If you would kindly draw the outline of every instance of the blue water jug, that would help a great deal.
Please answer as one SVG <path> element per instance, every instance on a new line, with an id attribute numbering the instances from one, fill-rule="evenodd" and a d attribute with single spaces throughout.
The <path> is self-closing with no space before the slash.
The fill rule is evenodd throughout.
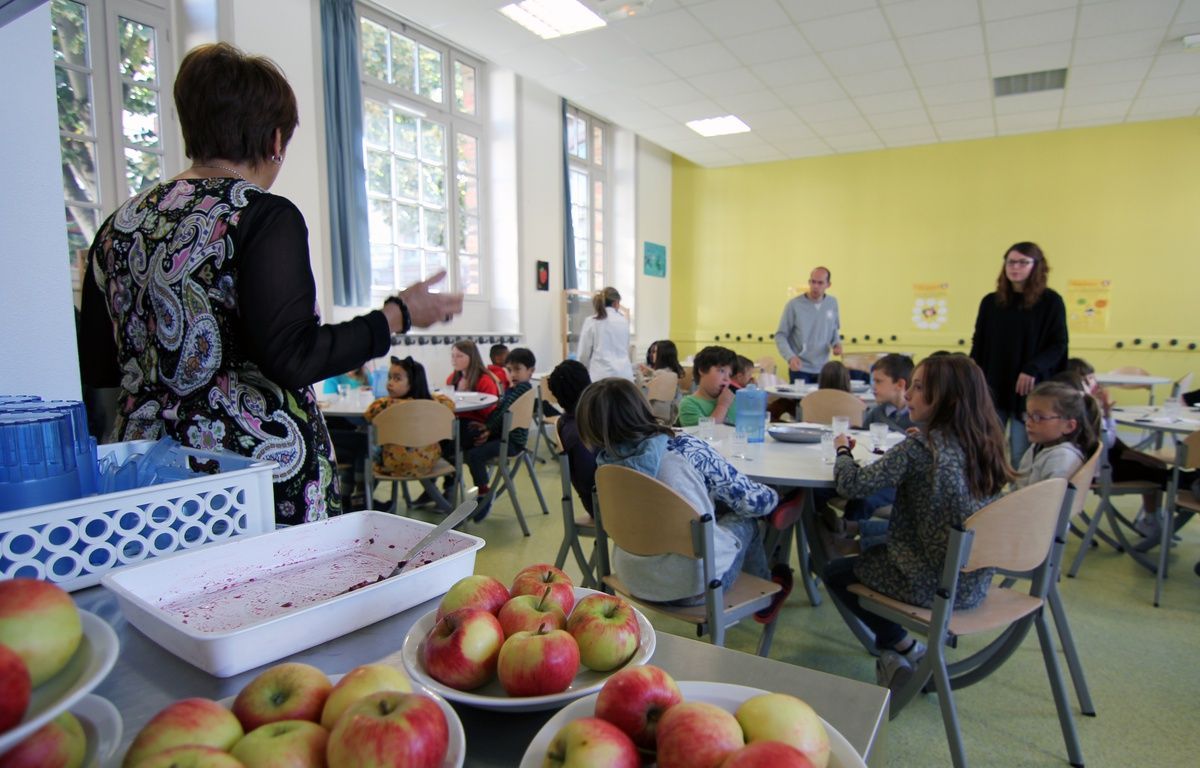
<path id="1" fill-rule="evenodd" d="M 738 433 L 746 436 L 747 441 L 751 443 L 760 443 L 765 441 L 766 402 L 767 396 L 765 390 L 761 390 L 752 384 L 737 391 L 735 403 L 736 407 L 735 428 Z"/>

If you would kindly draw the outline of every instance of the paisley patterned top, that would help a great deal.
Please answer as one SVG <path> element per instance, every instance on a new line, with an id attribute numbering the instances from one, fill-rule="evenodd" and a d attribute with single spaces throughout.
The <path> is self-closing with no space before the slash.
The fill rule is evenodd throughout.
<path id="1" fill-rule="evenodd" d="M 860 582 L 878 592 L 902 601 L 926 607 L 932 606 L 948 547 L 950 525 L 960 525 L 969 516 L 993 500 L 972 498 L 967 482 L 964 452 L 958 443 L 935 431 L 931 436 L 923 435 L 909 436 L 873 464 L 861 467 L 849 456 L 838 456 L 834 474 L 838 494 L 848 498 L 862 498 L 882 489 L 896 487 L 897 494 L 889 524 L 889 539 L 886 544 L 868 549 L 855 559 L 854 572 Z M 986 595 L 994 571 L 989 569 L 960 574 L 955 602 L 956 608 L 968 609 L 979 604 Z"/>
<path id="2" fill-rule="evenodd" d="M 101 227 L 91 249 L 82 300 L 81 360 L 84 380 L 92 386 L 121 386 L 114 440 L 154 439 L 166 434 L 191 447 L 226 450 L 278 463 L 273 475 L 276 520 L 282 524 L 317 520 L 341 511 L 332 445 L 310 384 L 349 370 L 386 353 L 391 341 L 386 318 L 379 310 L 339 325 L 320 325 L 303 217 L 293 204 L 250 183 L 228 178 L 174 180 L 155 186 L 123 204 Z"/>

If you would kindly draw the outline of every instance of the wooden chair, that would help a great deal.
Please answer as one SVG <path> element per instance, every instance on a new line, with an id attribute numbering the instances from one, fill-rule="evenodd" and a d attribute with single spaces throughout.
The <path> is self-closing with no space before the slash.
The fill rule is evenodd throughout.
<path id="1" fill-rule="evenodd" d="M 929 648 L 909 679 L 893 693 L 891 714 L 893 718 L 932 679 L 939 701 L 954 767 L 962 768 L 967 762 L 953 694 L 954 690 L 983 680 L 1017 649 L 1014 643 L 964 672 L 955 673 L 946 660 L 946 646 L 960 636 L 1011 630 L 1020 621 L 1035 625 L 1070 763 L 1081 767 L 1084 763 L 1072 712 L 1044 609 L 1054 570 L 1051 554 L 1054 537 L 1064 516 L 1067 480 L 1058 478 L 1045 480 L 1001 497 L 967 519 L 962 527 L 952 528 L 939 588 L 931 608 L 910 605 L 875 592 L 860 584 L 850 586 L 866 609 L 926 636 Z M 991 589 L 982 604 L 970 610 L 954 611 L 953 602 L 960 573 L 993 567 L 1005 572 L 1029 574 L 1030 592 L 1014 589 Z"/>
<path id="2" fill-rule="evenodd" d="M 678 385 L 679 379 L 671 370 L 660 370 L 650 379 L 646 394 L 648 399 L 651 411 L 657 419 L 667 426 L 674 425 L 678 416 L 678 407 L 676 403 L 676 397 L 679 391 Z"/>
<path id="3" fill-rule="evenodd" d="M 1157 484 L 1146 481 L 1133 481 L 1117 482 L 1113 480 L 1113 471 L 1107 448 L 1102 442 L 1097 474 L 1091 488 L 1100 498 L 1099 504 L 1090 515 L 1080 512 L 1075 518 L 1086 527 L 1081 529 L 1075 522 L 1070 528 L 1083 539 L 1067 574 L 1072 579 L 1078 574 L 1084 558 L 1092 548 L 1094 539 L 1100 539 L 1117 551 L 1128 553 L 1135 561 L 1152 572 L 1156 567 L 1153 561 L 1135 548 L 1136 544 L 1126 537 L 1126 532 L 1135 530 L 1133 524 L 1112 502 L 1115 497 L 1126 495 L 1141 495 L 1158 492 L 1162 490 Z M 1100 523 L 1103 518 L 1108 520 L 1108 531 L 1101 530 Z"/>
<path id="4" fill-rule="evenodd" d="M 684 372 L 680 379 L 680 391 L 685 395 L 689 394 L 695 389 L 695 382 L 693 376 L 693 365 L 683 365 L 682 368 Z"/>
<path id="5" fill-rule="evenodd" d="M 777 370 L 777 364 L 775 358 L 770 356 L 763 356 L 754 361 L 755 366 L 762 370 L 763 373 L 767 373 L 775 375 Z"/>
<path id="6" fill-rule="evenodd" d="M 551 435 L 556 428 L 559 417 L 545 415 L 545 404 L 558 405 L 557 401 L 547 383 L 548 377 L 542 377 L 538 383 L 536 390 L 538 394 L 534 407 L 533 417 L 536 427 L 533 437 L 534 441 L 530 452 L 539 463 L 543 461 L 538 456 L 539 446 L 544 438 L 552 457 L 557 455 Z"/>
<path id="7" fill-rule="evenodd" d="M 597 468 L 596 479 L 599 507 L 603 511 L 597 527 L 597 547 L 606 552 L 608 538 L 628 553 L 644 556 L 674 554 L 701 561 L 705 603 L 694 607 L 677 607 L 638 599 L 620 579 L 605 567 L 601 571 L 601 583 L 641 605 L 695 625 L 699 636 L 709 635 L 714 645 L 723 646 L 726 628 L 768 606 L 781 587 L 772 581 L 741 573 L 726 593 L 715 569 L 714 541 L 715 517 L 710 512 L 702 515 L 683 497 L 660 481 L 625 467 L 607 465 Z M 771 640 L 770 625 L 765 625 L 758 647 L 760 657 L 768 654 Z"/>
<path id="8" fill-rule="evenodd" d="M 559 433 L 555 428 L 551 445 L 558 459 L 561 483 L 561 504 L 563 519 L 564 535 L 554 563 L 556 567 L 562 568 L 566 561 L 568 553 L 573 553 L 577 564 L 580 568 L 583 575 L 581 586 L 587 588 L 600 588 L 596 572 L 599 554 L 598 545 L 595 540 L 597 535 L 595 520 L 584 511 L 576 515 L 574 508 L 569 455 L 564 450 Z M 593 538 L 593 549 L 590 557 L 585 555 L 580 542 L 581 537 Z M 595 490 L 591 490 L 593 510 L 598 507 Z"/>
<path id="9" fill-rule="evenodd" d="M 818 389 L 801 398 L 800 406 L 804 422 L 829 424 L 835 416 L 845 416 L 849 418 L 851 427 L 861 427 L 866 404 L 850 393 L 832 389 Z"/>
<path id="10" fill-rule="evenodd" d="M 1159 560 L 1157 565 L 1154 601 L 1155 608 L 1159 606 L 1163 582 L 1167 576 L 1170 547 L 1176 528 L 1188 520 L 1200 510 L 1200 498 L 1188 488 L 1180 488 L 1180 471 L 1200 468 L 1200 430 L 1189 434 L 1181 441 L 1177 443 L 1176 452 L 1171 481 L 1168 486 L 1166 503 L 1158 512 L 1160 520 Z"/>
<path id="11" fill-rule="evenodd" d="M 486 499 L 493 504 L 504 492 L 509 492 L 523 534 L 527 537 L 531 535 L 524 517 L 518 496 L 515 491 L 514 478 L 523 466 L 526 470 L 544 514 L 549 514 L 534 467 L 533 457 L 528 447 L 510 456 L 508 448 L 511 432 L 518 429 L 526 429 L 528 434 L 532 432 L 534 406 L 537 401 L 537 391 L 531 388 L 518 398 L 504 413 L 499 453 L 496 461 L 497 467 L 489 485 L 491 489 Z"/>
<path id="12" fill-rule="evenodd" d="M 431 400 L 407 400 L 391 405 L 378 414 L 368 428 L 368 443 L 373 453 L 376 446 L 393 445 L 408 447 L 422 447 L 448 440 L 454 441 L 454 465 L 440 458 L 428 474 L 396 475 L 375 473 L 372 459 L 367 460 L 367 489 L 373 489 L 376 481 L 392 483 L 393 510 L 398 510 L 400 497 L 397 491 L 400 484 L 416 480 L 440 508 L 448 512 L 453 509 L 457 498 L 457 483 L 447 499 L 437 487 L 436 479 L 453 473 L 462 478 L 462 458 L 453 411 L 441 403 Z M 404 486 L 404 500 L 408 502 L 407 486 Z"/>

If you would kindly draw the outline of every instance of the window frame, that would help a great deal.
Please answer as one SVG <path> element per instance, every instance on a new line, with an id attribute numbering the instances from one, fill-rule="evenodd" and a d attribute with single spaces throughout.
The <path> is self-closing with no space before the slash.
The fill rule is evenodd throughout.
<path id="1" fill-rule="evenodd" d="M 588 266 L 584 272 L 588 279 L 586 284 L 580 281 L 581 273 L 578 267 L 578 250 L 575 265 L 576 287 L 581 290 L 596 291 L 609 284 L 612 273 L 612 225 L 613 195 L 611 173 L 612 141 L 612 124 L 571 103 L 567 103 L 567 115 L 583 121 L 587 158 L 580 158 L 564 146 L 564 151 L 568 158 L 568 171 L 584 173 L 587 178 L 588 202 L 586 237 L 581 237 L 577 229 L 573 233 L 575 241 L 586 240 L 588 248 Z M 600 242 L 603 249 L 603 263 L 600 270 L 595 269 L 597 208 L 594 191 L 597 180 L 604 185 L 599 213 L 602 217 Z M 597 127 L 601 131 L 600 162 L 596 162 L 594 148 L 594 131 Z M 574 208 L 578 204 L 572 196 L 571 204 Z"/>
<path id="2" fill-rule="evenodd" d="M 465 301 L 487 302 L 489 285 L 490 233 L 488 225 L 489 201 L 488 155 L 490 134 L 488 120 L 487 66 L 485 61 L 430 34 L 394 14 L 373 5 L 359 2 L 356 7 L 360 28 L 364 19 L 413 40 L 420 46 L 439 50 L 441 57 L 443 103 L 368 75 L 362 66 L 361 33 L 359 39 L 360 83 L 364 114 L 363 160 L 365 168 L 369 168 L 365 132 L 365 110 L 368 99 L 445 126 L 443 141 L 447 222 L 445 257 L 448 276 L 440 289 L 462 292 L 461 258 L 476 258 L 478 293 L 464 294 Z M 467 214 L 458 203 L 458 138 L 462 134 L 475 140 L 475 173 L 477 209 L 477 253 L 465 253 L 459 249 L 459 232 Z M 374 283 L 374 268 L 372 264 L 371 300 L 378 302 L 406 286 L 401 278 L 400 251 L 405 248 L 396 241 L 396 206 L 400 200 L 393 189 L 386 198 L 371 190 L 368 174 L 368 207 L 373 201 L 386 199 L 392 201 L 393 287 L 384 287 Z M 457 108 L 455 89 L 455 66 L 456 62 L 474 69 L 475 107 L 473 114 Z M 419 222 L 416 250 L 424 252 L 424 233 Z M 417 206 L 422 207 L 419 188 Z"/>

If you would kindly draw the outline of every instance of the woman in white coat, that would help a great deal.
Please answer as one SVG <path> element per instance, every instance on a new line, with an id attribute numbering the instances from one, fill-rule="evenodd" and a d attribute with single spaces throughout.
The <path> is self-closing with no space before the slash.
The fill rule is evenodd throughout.
<path id="1" fill-rule="evenodd" d="M 615 288 L 607 287 L 593 295 L 595 314 L 584 321 L 580 337 L 578 359 L 587 367 L 592 381 L 597 381 L 604 378 L 615 377 L 633 380 L 633 372 L 629 353 L 630 337 L 629 322 L 620 310 L 620 295 Z"/>

